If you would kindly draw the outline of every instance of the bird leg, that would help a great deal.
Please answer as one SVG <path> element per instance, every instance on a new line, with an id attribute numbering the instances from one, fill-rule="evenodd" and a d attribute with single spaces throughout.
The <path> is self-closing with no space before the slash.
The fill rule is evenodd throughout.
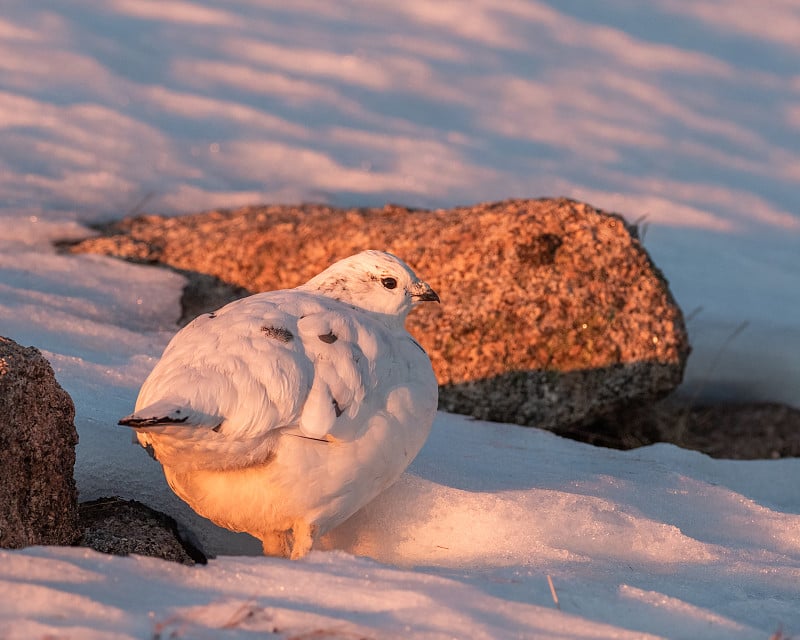
<path id="1" fill-rule="evenodd" d="M 292 553 L 292 543 L 290 538 L 291 532 L 289 529 L 284 531 L 274 531 L 264 535 L 261 537 L 264 555 L 271 556 L 288 558 Z"/>
<path id="2" fill-rule="evenodd" d="M 294 560 L 301 558 L 308 554 L 316 540 L 318 533 L 318 527 L 315 525 L 309 525 L 306 521 L 298 520 L 293 524 L 292 531 L 292 546 L 290 558 Z"/>

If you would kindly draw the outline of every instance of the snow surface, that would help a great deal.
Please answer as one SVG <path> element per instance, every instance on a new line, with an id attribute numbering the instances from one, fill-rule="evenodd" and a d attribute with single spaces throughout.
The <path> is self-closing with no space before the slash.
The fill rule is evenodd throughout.
<path id="1" fill-rule="evenodd" d="M 94 256 L 57 256 L 49 241 L 91 234 L 84 224 L 142 210 L 175 213 L 260 202 L 322 200 L 338 205 L 448 206 L 509 197 L 572 196 L 636 219 L 645 215 L 645 243 L 687 313 L 694 350 L 683 391 L 687 396 L 779 400 L 800 406 L 800 74 L 800 8 L 792 0 L 541 1 L 390 2 L 227 0 L 5 0 L 0 27 L 0 334 L 42 349 L 75 402 L 80 436 L 76 473 L 82 500 L 117 493 L 170 513 L 197 531 L 207 548 L 223 555 L 203 568 L 186 568 L 144 558 L 112 558 L 81 549 L 36 548 L 0 553 L 0 638 L 253 637 L 277 627 L 280 636 L 343 637 L 590 637 L 765 638 L 777 630 L 800 635 L 800 463 L 796 460 L 721 462 L 665 444 L 622 453 L 566 441 L 544 432 L 439 414 L 430 441 L 400 483 L 324 540 L 326 548 L 297 563 L 257 557 L 258 543 L 206 524 L 169 492 L 159 469 L 115 422 L 132 408 L 139 386 L 175 329 L 183 278 L 162 270 Z M 560 602 L 557 610 L 546 577 L 550 575 Z"/>

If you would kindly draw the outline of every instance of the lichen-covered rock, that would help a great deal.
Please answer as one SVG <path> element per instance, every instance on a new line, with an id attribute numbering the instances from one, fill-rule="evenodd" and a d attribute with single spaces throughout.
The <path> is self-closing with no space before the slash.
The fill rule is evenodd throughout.
<path id="1" fill-rule="evenodd" d="M 213 275 L 252 292 L 297 286 L 338 259 L 368 248 L 387 250 L 403 258 L 441 295 L 443 305 L 419 310 L 409 317 L 409 329 L 429 352 L 440 384 L 440 408 L 486 419 L 546 427 L 584 424 L 629 404 L 661 397 L 680 383 L 689 348 L 683 318 L 663 278 L 624 219 L 567 199 L 507 201 L 446 210 L 427 211 L 388 206 L 382 209 L 337 209 L 320 205 L 255 207 L 172 218 L 151 216 L 128 219 L 102 230 L 103 235 L 69 248 L 73 251 L 104 253 Z"/>
<path id="2" fill-rule="evenodd" d="M 70 545 L 79 537 L 77 501 L 77 492 L 73 474 L 78 437 L 74 424 L 74 407 L 70 397 L 57 382 L 49 362 L 34 347 L 24 348 L 8 338 L 0 337 L 0 547 L 18 548 L 30 545 Z"/>
<path id="3" fill-rule="evenodd" d="M 127 500 L 117 497 L 105 497 L 80 504 L 80 522 L 82 534 L 79 544 L 101 552 L 117 555 L 135 554 L 155 557 L 187 565 L 206 564 L 207 558 L 198 545 L 189 540 L 173 518 L 134 500 Z"/>

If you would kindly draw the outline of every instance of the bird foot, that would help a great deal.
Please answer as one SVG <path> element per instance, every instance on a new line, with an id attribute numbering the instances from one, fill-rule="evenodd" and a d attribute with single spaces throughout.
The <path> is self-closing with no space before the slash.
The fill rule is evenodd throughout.
<path id="1" fill-rule="evenodd" d="M 299 559 L 308 554 L 316 541 L 318 534 L 318 527 L 302 521 L 296 521 L 291 529 L 283 531 L 274 531 L 262 537 L 262 544 L 264 555 L 271 556 L 289 558 L 293 560 Z"/>
<path id="2" fill-rule="evenodd" d="M 294 523 L 292 530 L 292 544 L 291 559 L 295 560 L 303 557 L 308 554 L 316 540 L 318 531 L 317 525 L 310 525 L 303 521 L 298 521 Z"/>

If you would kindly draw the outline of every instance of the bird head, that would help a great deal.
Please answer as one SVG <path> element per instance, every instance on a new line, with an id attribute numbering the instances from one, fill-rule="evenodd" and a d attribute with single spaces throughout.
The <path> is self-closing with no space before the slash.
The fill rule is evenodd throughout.
<path id="1" fill-rule="evenodd" d="M 314 291 L 363 309 L 397 319 L 402 323 L 412 308 L 419 303 L 427 301 L 439 301 L 439 297 L 429 285 L 418 278 L 410 267 L 397 257 L 387 252 L 368 250 L 338 261 L 300 287 L 300 289 Z"/>

